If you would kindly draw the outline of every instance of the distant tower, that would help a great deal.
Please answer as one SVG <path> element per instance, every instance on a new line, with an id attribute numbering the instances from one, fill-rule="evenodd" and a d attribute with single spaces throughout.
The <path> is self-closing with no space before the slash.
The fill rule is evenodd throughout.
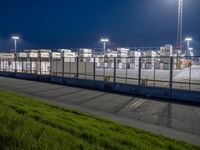
<path id="1" fill-rule="evenodd" d="M 182 50 L 182 42 L 183 36 L 182 38 L 183 34 L 183 30 L 182 32 L 183 28 L 183 0 L 178 0 L 178 19 L 177 34 L 177 45 L 179 50 Z"/>

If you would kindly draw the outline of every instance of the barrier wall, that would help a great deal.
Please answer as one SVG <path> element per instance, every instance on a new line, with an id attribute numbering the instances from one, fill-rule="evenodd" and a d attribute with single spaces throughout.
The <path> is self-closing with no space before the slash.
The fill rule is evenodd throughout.
<path id="1" fill-rule="evenodd" d="M 170 90 L 166 88 L 151 87 L 147 87 L 134 85 L 128 85 L 121 83 L 115 83 L 115 84 L 111 82 L 99 81 L 83 79 L 74 78 L 62 77 L 46 75 L 29 74 L 25 73 L 5 72 L 0 71 L 0 76 L 3 76 L 16 78 L 30 80 L 46 82 L 65 85 L 82 87 L 95 89 L 100 90 L 116 92 L 118 92 L 126 94 L 136 95 L 161 98 L 168 99 L 172 100 L 171 101 L 175 100 L 187 102 L 200 102 L 200 93 L 196 91 L 194 91 L 186 92 L 185 90 L 181 90 L 175 89 Z"/>

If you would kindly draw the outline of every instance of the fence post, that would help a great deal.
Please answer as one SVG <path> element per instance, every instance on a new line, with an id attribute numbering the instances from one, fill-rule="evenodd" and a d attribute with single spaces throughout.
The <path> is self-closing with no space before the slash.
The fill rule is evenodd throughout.
<path id="1" fill-rule="evenodd" d="M 24 73 L 24 59 L 22 58 L 17 61 L 19 61 L 19 66 L 20 64 L 20 60 L 22 61 L 22 73 Z M 26 57 L 26 59 L 27 59 L 27 58 Z M 18 72 L 18 71 L 17 70 L 17 72 Z"/>
<path id="2" fill-rule="evenodd" d="M 51 60 L 52 54 L 53 53 L 49 52 L 49 60 L 48 58 L 49 66 L 49 72 L 48 76 L 51 76 Z"/>
<path id="3" fill-rule="evenodd" d="M 65 72 L 64 67 L 64 55 L 62 58 L 62 77 L 64 77 L 64 70 Z"/>
<path id="4" fill-rule="evenodd" d="M 114 69 L 113 80 L 115 86 L 116 83 L 116 57 L 114 57 Z"/>
<path id="5" fill-rule="evenodd" d="M 40 76 L 42 73 L 42 63 L 41 65 L 42 62 L 41 55 L 39 59 L 40 63 Z"/>
<path id="6" fill-rule="evenodd" d="M 173 57 L 170 57 L 170 86 L 169 84 L 170 92 L 170 99 L 172 99 L 172 95 L 173 81 Z"/>
<path id="7" fill-rule="evenodd" d="M 78 81 L 79 76 L 78 78 L 79 74 L 79 57 L 77 57 L 77 70 L 76 77 Z"/>
<path id="8" fill-rule="evenodd" d="M 128 82 L 128 78 L 127 80 L 128 76 L 128 57 L 126 57 L 126 85 Z"/>
<path id="9" fill-rule="evenodd" d="M 154 88 L 155 86 L 156 74 L 156 56 L 154 59 Z"/>
<path id="10" fill-rule="evenodd" d="M 30 69 L 29 70 L 31 75 L 32 73 L 32 62 L 31 58 L 29 58 L 30 62 Z"/>
<path id="11" fill-rule="evenodd" d="M 16 73 L 17 71 L 16 65 L 17 67 L 16 63 L 17 57 L 15 52 L 14 56 L 15 68 L 14 72 Z"/>
<path id="12" fill-rule="evenodd" d="M 142 64 L 142 60 L 141 62 L 142 58 L 140 56 L 139 58 L 139 62 L 138 75 L 138 92 L 140 95 L 141 85 L 141 72 Z"/>
<path id="13" fill-rule="evenodd" d="M 72 61 L 70 56 L 69 70 L 69 76 L 70 78 L 73 77 L 72 73 L 73 75 L 71 67 L 72 65 Z"/>
<path id="14" fill-rule="evenodd" d="M 93 79 L 95 82 L 96 78 L 96 58 L 94 57 L 93 70 Z"/>
<path id="15" fill-rule="evenodd" d="M 190 60 L 191 60 L 190 70 L 189 75 L 189 93 L 191 90 L 191 80 L 192 76 L 191 78 L 192 74 L 192 56 Z"/>

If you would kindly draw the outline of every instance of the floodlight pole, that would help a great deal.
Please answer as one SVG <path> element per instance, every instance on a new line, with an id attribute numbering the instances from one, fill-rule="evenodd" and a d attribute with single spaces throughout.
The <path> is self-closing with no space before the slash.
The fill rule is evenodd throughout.
<path id="1" fill-rule="evenodd" d="M 13 36 L 12 39 L 14 40 L 14 44 L 15 54 L 17 51 L 17 40 L 19 40 L 19 37 L 17 36 Z"/>
<path id="2" fill-rule="evenodd" d="M 185 40 L 187 43 L 187 47 L 186 56 L 190 56 L 190 43 L 192 40 L 192 38 L 188 37 L 190 38 L 186 38 Z"/>
<path id="3" fill-rule="evenodd" d="M 101 39 L 101 41 L 103 44 L 103 50 L 105 56 L 106 48 L 106 43 L 109 42 L 109 39 Z"/>
<path id="4" fill-rule="evenodd" d="M 17 50 L 17 40 L 15 38 L 14 40 L 15 52 L 16 54 Z"/>
<path id="5" fill-rule="evenodd" d="M 104 40 L 103 44 L 103 48 L 104 52 L 105 55 L 106 47 L 106 42 Z"/>

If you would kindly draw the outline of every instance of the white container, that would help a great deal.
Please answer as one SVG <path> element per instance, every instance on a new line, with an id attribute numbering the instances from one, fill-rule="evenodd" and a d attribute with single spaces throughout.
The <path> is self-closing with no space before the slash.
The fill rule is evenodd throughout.
<path id="1" fill-rule="evenodd" d="M 96 63 L 96 67 L 99 68 L 101 67 L 101 63 Z"/>
<path id="2" fill-rule="evenodd" d="M 114 63 L 109 63 L 109 66 L 108 67 L 113 69 L 114 67 Z"/>
<path id="3" fill-rule="evenodd" d="M 153 67 L 153 65 L 148 63 L 145 64 L 145 69 L 152 69 Z"/>
<path id="4" fill-rule="evenodd" d="M 169 70 L 170 68 L 170 64 L 164 64 L 163 67 L 164 70 Z"/>
<path id="5" fill-rule="evenodd" d="M 1 57 L 0 58 L 9 59 L 14 59 L 14 54 L 12 53 L 1 53 Z"/>
<path id="6" fill-rule="evenodd" d="M 120 53 L 128 53 L 129 51 L 129 49 L 127 48 L 117 48 L 117 52 Z"/>
<path id="7" fill-rule="evenodd" d="M 146 53 L 146 57 L 156 57 L 157 53 L 154 51 L 147 51 Z"/>
<path id="8" fill-rule="evenodd" d="M 125 69 L 127 68 L 127 64 L 126 63 L 122 63 L 122 68 Z"/>
<path id="9" fill-rule="evenodd" d="M 104 67 L 107 68 L 108 68 L 108 63 L 104 63 Z"/>
<path id="10" fill-rule="evenodd" d="M 136 63 L 131 63 L 129 64 L 130 68 L 130 69 L 134 69 L 139 67 L 139 63 L 135 64 Z"/>
<path id="11" fill-rule="evenodd" d="M 77 60 L 74 58 L 64 58 L 64 62 L 75 62 Z"/>
<path id="12" fill-rule="evenodd" d="M 76 53 L 74 52 L 63 52 L 62 55 L 62 57 L 67 57 L 70 58 L 68 57 L 72 58 L 76 57 Z"/>
<path id="13" fill-rule="evenodd" d="M 59 59 L 61 58 L 61 53 L 57 52 L 52 52 L 51 55 L 52 58 Z"/>
<path id="14" fill-rule="evenodd" d="M 35 53 L 30 52 L 32 53 L 28 53 L 28 57 L 31 58 L 38 58 L 38 53 L 33 52 Z"/>
<path id="15" fill-rule="evenodd" d="M 129 56 L 132 57 L 138 58 L 141 57 L 141 52 L 137 51 L 130 51 Z"/>
<path id="16" fill-rule="evenodd" d="M 63 53 L 63 52 L 66 53 L 71 53 L 71 50 L 67 49 L 58 49 L 58 52 Z"/>
<path id="17" fill-rule="evenodd" d="M 89 54 L 85 53 L 83 54 L 79 54 L 79 57 L 92 57 L 92 54 Z"/>
<path id="18" fill-rule="evenodd" d="M 49 58 L 50 56 L 49 52 L 40 52 L 39 55 L 40 58 Z"/>
<path id="19" fill-rule="evenodd" d="M 28 54 L 26 53 L 17 53 L 17 57 L 22 58 L 27 58 Z"/>
<path id="20" fill-rule="evenodd" d="M 91 54 L 92 52 L 92 50 L 90 49 L 80 49 L 79 52 L 79 54 Z"/>
<path id="21" fill-rule="evenodd" d="M 122 63 L 117 63 L 116 66 L 117 69 L 122 69 Z"/>

